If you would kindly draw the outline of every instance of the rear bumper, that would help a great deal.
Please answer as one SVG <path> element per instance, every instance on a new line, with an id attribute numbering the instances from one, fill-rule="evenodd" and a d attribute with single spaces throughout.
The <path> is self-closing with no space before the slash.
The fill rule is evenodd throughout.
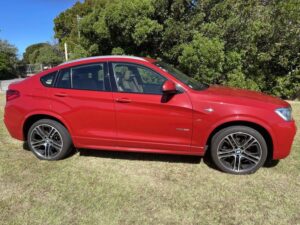
<path id="1" fill-rule="evenodd" d="M 276 124 L 275 127 L 274 131 L 275 137 L 272 139 L 276 138 L 273 140 L 274 144 L 273 159 L 282 159 L 288 156 L 290 153 L 292 146 L 294 138 L 295 137 L 297 128 L 296 129 L 295 121 L 290 121 L 292 122 L 284 122 Z"/>
<path id="2" fill-rule="evenodd" d="M 6 127 L 10 135 L 14 138 L 20 140 L 24 140 L 23 136 L 22 127 L 22 122 L 20 115 L 21 115 L 20 112 L 19 112 L 15 110 L 11 107 L 6 107 L 5 109 L 4 118 L 3 120 Z M 9 110 L 9 113 L 8 112 Z M 8 116 L 9 115 L 9 118 Z"/>

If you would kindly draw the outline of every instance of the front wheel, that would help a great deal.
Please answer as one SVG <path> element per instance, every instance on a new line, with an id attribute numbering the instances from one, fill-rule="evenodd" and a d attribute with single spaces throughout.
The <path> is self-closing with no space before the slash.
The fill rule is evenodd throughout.
<path id="1" fill-rule="evenodd" d="M 228 173 L 237 174 L 247 174 L 256 172 L 264 163 L 267 157 L 267 145 L 265 140 L 261 134 L 257 131 L 249 127 L 243 126 L 233 126 L 222 129 L 213 136 L 211 146 L 211 156 L 213 161 L 218 168 L 223 171 Z"/>
<path id="2" fill-rule="evenodd" d="M 29 130 L 27 138 L 28 145 L 30 149 L 35 155 L 38 158 L 44 160 L 58 160 L 63 158 L 71 151 L 72 147 L 72 143 L 71 138 L 66 128 L 61 124 L 56 121 L 48 119 L 43 119 L 34 123 Z"/>

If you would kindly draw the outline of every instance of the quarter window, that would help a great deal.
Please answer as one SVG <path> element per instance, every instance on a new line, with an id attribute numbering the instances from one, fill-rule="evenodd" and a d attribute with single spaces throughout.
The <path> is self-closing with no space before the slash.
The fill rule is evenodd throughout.
<path id="1" fill-rule="evenodd" d="M 121 92 L 135 93 L 154 94 L 162 94 L 162 85 L 167 79 L 150 69 L 145 67 L 133 64 L 121 63 L 112 63 L 113 69 L 118 91 Z"/>
<path id="2" fill-rule="evenodd" d="M 49 87 L 53 86 L 57 72 L 57 71 L 50 73 L 42 77 L 41 76 L 41 81 L 43 85 Z"/>

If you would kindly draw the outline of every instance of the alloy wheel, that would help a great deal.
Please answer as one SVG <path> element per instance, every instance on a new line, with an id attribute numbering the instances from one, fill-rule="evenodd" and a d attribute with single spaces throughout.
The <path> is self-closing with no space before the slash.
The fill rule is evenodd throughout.
<path id="1" fill-rule="evenodd" d="M 231 133 L 224 137 L 220 142 L 217 149 L 217 156 L 221 164 L 227 169 L 233 172 L 246 172 L 251 170 L 258 165 L 261 160 L 262 156 L 262 149 L 260 144 L 258 140 L 253 136 L 249 134 L 242 132 L 234 132 L 236 133 Z"/>
<path id="2" fill-rule="evenodd" d="M 35 127 L 34 128 L 31 132 L 30 137 L 30 144 L 34 152 L 41 157 L 45 159 L 51 159 L 53 158 L 61 152 L 63 147 L 63 140 L 61 135 L 57 129 L 50 125 L 46 124 L 42 124 Z"/>

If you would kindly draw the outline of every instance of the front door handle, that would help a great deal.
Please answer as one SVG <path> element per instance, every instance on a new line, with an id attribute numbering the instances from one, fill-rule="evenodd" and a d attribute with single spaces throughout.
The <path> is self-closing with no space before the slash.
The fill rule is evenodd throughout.
<path id="1" fill-rule="evenodd" d="M 67 97 L 69 95 L 65 93 L 55 93 L 54 95 L 58 97 Z"/>
<path id="2" fill-rule="evenodd" d="M 129 103 L 132 101 L 130 99 L 126 98 L 119 98 L 115 99 L 116 102 L 123 103 Z"/>

